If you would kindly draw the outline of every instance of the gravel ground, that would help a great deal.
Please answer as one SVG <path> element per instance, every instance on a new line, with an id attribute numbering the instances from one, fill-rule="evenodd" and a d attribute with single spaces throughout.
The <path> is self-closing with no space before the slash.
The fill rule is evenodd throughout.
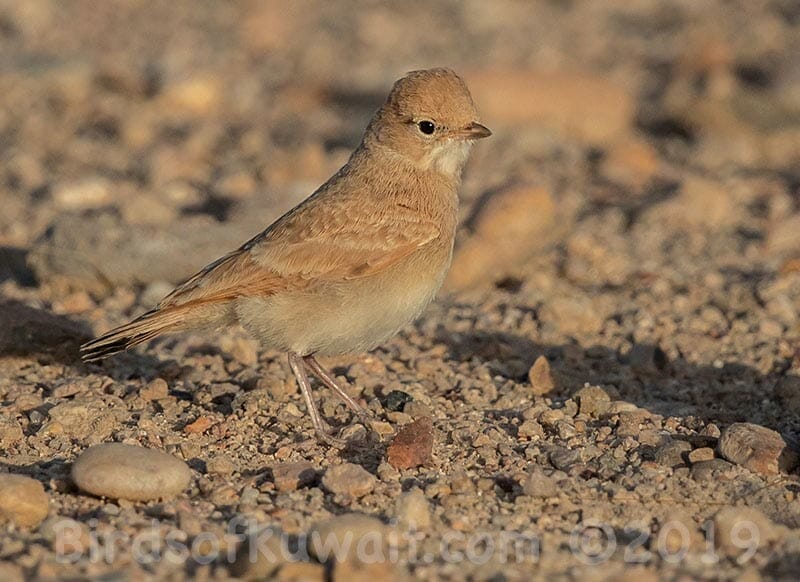
<path id="1" fill-rule="evenodd" d="M 309 580 L 424 579 L 522 580 L 795 579 L 800 569 L 800 350 L 800 9 L 794 0 L 408 2 L 395 7 L 369 2 L 0 1 L 0 575 L 1 579 L 255 579 Z M 317 442 L 283 355 L 261 351 L 241 332 L 169 337 L 96 366 L 77 360 L 79 343 L 145 310 L 185 276 L 245 240 L 313 190 L 343 163 L 392 81 L 410 69 L 447 64 L 464 75 L 493 138 L 477 145 L 463 181 L 463 225 L 446 291 L 418 322 L 376 352 L 327 360 L 339 380 L 375 417 L 370 426 L 352 425 L 348 408 L 320 389 L 321 410 L 351 441 L 342 451 Z"/>

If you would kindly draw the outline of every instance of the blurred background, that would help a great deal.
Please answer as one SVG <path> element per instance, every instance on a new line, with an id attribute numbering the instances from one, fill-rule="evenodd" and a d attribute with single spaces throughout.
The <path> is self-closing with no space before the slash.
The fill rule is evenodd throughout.
<path id="1" fill-rule="evenodd" d="M 529 525 L 535 515 L 549 545 L 540 572 L 612 579 L 616 566 L 591 572 L 566 550 L 577 516 L 609 519 L 619 533 L 633 517 L 661 525 L 679 516 L 691 531 L 695 556 L 715 546 L 698 528 L 724 504 L 738 517 L 742 500 L 761 511 L 770 543 L 784 550 L 760 555 L 774 578 L 797 576 L 800 511 L 795 477 L 774 480 L 782 449 L 800 433 L 800 7 L 798 0 L 410 0 L 405 2 L 281 0 L 0 0 L 0 446 L 10 471 L 32 475 L 48 488 L 42 512 L 134 530 L 157 515 L 193 537 L 241 511 L 299 533 L 314 520 L 354 508 L 389 519 L 399 492 L 416 478 L 435 512 L 434 529 L 499 532 Z M 361 462 L 381 478 L 376 492 L 350 505 L 316 485 L 277 494 L 263 469 L 286 459 L 320 467 L 340 461 L 337 451 L 297 442 L 311 436 L 294 383 L 277 354 L 259 354 L 256 343 L 235 333 L 170 339 L 99 366 L 82 366 L 76 357 L 79 342 L 139 314 L 200 267 L 242 243 L 309 194 L 343 164 L 394 81 L 411 69 L 450 66 L 465 78 L 492 137 L 477 144 L 463 178 L 461 227 L 444 297 L 418 322 L 376 352 L 333 362 L 340 380 L 394 426 L 423 411 L 433 416 L 437 436 L 433 466 L 402 475 L 385 465 L 380 447 Z M 77 493 L 69 477 L 71 460 L 90 444 L 112 440 L 166 450 L 190 462 L 198 485 L 189 497 L 160 505 L 124 506 Z M 134 566 L 98 563 L 58 569 L 47 527 L 41 532 L 0 536 L 0 557 L 16 562 L 4 579 L 78 577 Z M 733 578 L 744 568 L 729 543 L 724 567 L 700 557 L 673 567 L 688 577 Z M 718 437 L 737 420 L 760 424 L 735 445 L 746 459 L 716 450 Z M 420 576 L 459 579 L 458 567 L 438 561 Z M 625 580 L 652 580 L 673 566 L 662 562 Z M 388 407 L 387 391 L 403 392 L 411 402 L 400 412 Z M 325 397 L 322 411 L 344 423 L 348 415 Z M 505 563 L 475 579 L 507 580 Z M 161 563 L 148 570 L 157 579 L 180 567 Z"/>
<path id="2" fill-rule="evenodd" d="M 0 223 L 2 276 L 29 283 L 63 281 L 98 294 L 114 287 L 176 282 L 260 229 L 313 190 L 344 162 L 395 79 L 414 68 L 450 66 L 466 77 L 485 123 L 495 130 L 495 139 L 479 145 L 465 178 L 464 232 L 449 288 L 468 288 L 516 278 L 534 254 L 553 243 L 566 244 L 568 275 L 590 285 L 619 285 L 636 269 L 657 272 L 675 244 L 681 253 L 702 253 L 720 228 L 726 232 L 716 251 L 739 259 L 750 251 L 776 269 L 800 247 L 800 217 L 796 213 L 800 175 L 800 8 L 794 0 L 723 1 L 581 0 L 409 2 L 156 1 L 4 0 L 0 2 Z M 577 224 L 590 225 L 576 239 L 568 232 Z"/>

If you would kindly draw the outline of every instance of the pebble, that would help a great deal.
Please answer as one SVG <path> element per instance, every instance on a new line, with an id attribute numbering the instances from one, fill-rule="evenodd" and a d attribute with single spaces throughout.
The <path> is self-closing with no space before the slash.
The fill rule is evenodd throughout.
<path id="1" fill-rule="evenodd" d="M 694 463 L 691 468 L 690 475 L 695 481 L 702 482 L 716 482 L 721 479 L 728 478 L 734 465 L 723 459 L 715 458 L 714 459 L 701 461 Z"/>
<path id="2" fill-rule="evenodd" d="M 610 396 L 601 388 L 597 386 L 585 386 L 578 391 L 574 397 L 579 402 L 579 413 L 597 417 L 605 413 L 609 408 L 611 401 Z"/>
<path id="3" fill-rule="evenodd" d="M 535 437 L 541 439 L 545 437 L 544 430 L 541 424 L 535 420 L 529 419 L 521 423 L 518 429 L 518 437 L 532 438 Z"/>
<path id="4" fill-rule="evenodd" d="M 376 482 L 375 476 L 366 471 L 363 467 L 352 463 L 345 463 L 328 468 L 322 479 L 323 486 L 329 491 L 335 494 L 346 495 L 356 498 L 362 497 L 370 492 L 374 489 Z"/>
<path id="5" fill-rule="evenodd" d="M 554 389 L 555 385 L 549 362 L 545 356 L 540 355 L 531 367 L 528 374 L 529 379 L 532 387 L 532 391 L 534 395 L 543 395 L 548 393 Z"/>
<path id="6" fill-rule="evenodd" d="M 19 527 L 34 527 L 38 525 L 45 519 L 49 510 L 49 498 L 40 481 L 22 475 L 0 474 L 0 521 L 9 520 Z"/>
<path id="7" fill-rule="evenodd" d="M 235 470 L 235 465 L 229 456 L 225 454 L 217 454 L 210 458 L 206 463 L 206 468 L 208 473 L 218 475 L 222 477 L 229 477 Z"/>
<path id="8" fill-rule="evenodd" d="M 418 488 L 414 488 L 401 494 L 398 498 L 395 504 L 395 515 L 399 525 L 407 531 L 426 529 L 430 527 L 431 523 L 431 511 L 429 502 L 422 491 Z"/>
<path id="9" fill-rule="evenodd" d="M 317 478 L 317 473 L 313 464 L 307 461 L 300 461 L 296 462 L 289 462 L 277 464 L 272 467 L 272 474 L 274 483 L 277 491 L 282 492 L 292 491 L 313 484 Z"/>
<path id="10" fill-rule="evenodd" d="M 386 395 L 384 407 L 388 412 L 396 412 L 403 411 L 406 404 L 413 401 L 413 397 L 405 392 L 397 390 L 392 390 Z"/>
<path id="11" fill-rule="evenodd" d="M 384 547 L 387 542 L 386 529 L 383 523 L 378 518 L 358 513 L 349 513 L 336 516 L 313 525 L 308 532 L 308 552 L 319 561 L 323 563 L 330 561 L 341 562 L 355 558 L 362 552 L 373 552 Z M 338 547 L 341 551 L 334 553 Z"/>
<path id="12" fill-rule="evenodd" d="M 19 442 L 23 439 L 24 434 L 19 422 L 12 418 L 2 416 L 0 419 L 0 448 L 7 449 Z"/>
<path id="13" fill-rule="evenodd" d="M 743 506 L 722 508 L 713 518 L 714 528 L 714 538 L 718 549 L 727 555 L 735 556 L 740 554 L 746 550 L 751 541 L 755 547 L 762 548 L 779 537 L 778 527 L 768 518 L 755 508 Z"/>
<path id="14" fill-rule="evenodd" d="M 656 448 L 654 456 L 654 461 L 661 465 L 674 468 L 685 465 L 688 454 L 692 449 L 690 442 L 680 440 L 670 440 Z"/>
<path id="15" fill-rule="evenodd" d="M 424 465 L 430 462 L 433 448 L 433 426 L 431 417 L 422 417 L 402 427 L 398 432 L 387 451 L 388 462 L 397 469 L 408 469 Z"/>
<path id="16" fill-rule="evenodd" d="M 82 491 L 103 497 L 127 499 L 133 501 L 144 501 L 170 498 L 182 492 L 189 484 L 192 474 L 186 463 L 164 452 L 120 443 L 107 443 L 94 446 L 85 450 L 73 464 L 71 473 L 73 481 Z"/>
<path id="17" fill-rule="evenodd" d="M 688 454 L 688 458 L 691 463 L 696 463 L 704 461 L 708 461 L 714 458 L 714 450 L 709 447 L 702 447 L 692 451 Z"/>
<path id="18" fill-rule="evenodd" d="M 559 490 L 556 479 L 549 475 L 545 474 L 541 468 L 536 467 L 530 471 L 523 484 L 523 490 L 524 494 L 531 497 L 544 498 L 553 497 L 557 495 Z"/>
<path id="19" fill-rule="evenodd" d="M 140 390 L 139 394 L 145 401 L 153 401 L 166 398 L 169 394 L 169 390 L 167 382 L 161 378 L 156 378 L 151 381 Z"/>
<path id="20" fill-rule="evenodd" d="M 790 472 L 798 465 L 798 455 L 788 447 L 786 443 L 779 433 L 765 427 L 749 423 L 734 423 L 722 431 L 718 444 L 718 450 L 721 456 L 731 462 L 742 466 L 754 472 L 765 475 L 778 475 L 781 471 Z"/>

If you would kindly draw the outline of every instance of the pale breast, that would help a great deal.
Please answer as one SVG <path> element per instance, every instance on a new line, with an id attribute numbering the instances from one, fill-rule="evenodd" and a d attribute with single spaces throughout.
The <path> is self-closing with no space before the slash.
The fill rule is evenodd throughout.
<path id="1" fill-rule="evenodd" d="M 421 250 L 401 263 L 375 276 L 329 283 L 302 291 L 282 293 L 266 298 L 243 298 L 238 300 L 235 309 L 239 322 L 266 347 L 306 354 L 314 353 L 328 355 L 369 350 L 384 342 L 420 315 L 439 290 L 450 262 L 452 248 L 452 244 Z"/>

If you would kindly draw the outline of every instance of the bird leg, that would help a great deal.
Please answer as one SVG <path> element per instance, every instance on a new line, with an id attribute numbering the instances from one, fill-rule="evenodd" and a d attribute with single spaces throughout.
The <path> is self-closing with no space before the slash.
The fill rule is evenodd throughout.
<path id="1" fill-rule="evenodd" d="M 350 396 L 336 383 L 333 377 L 316 359 L 313 355 L 307 355 L 302 358 L 314 375 L 327 387 L 340 397 L 344 402 L 359 418 L 363 422 L 369 421 L 369 414 Z"/>
<path id="2" fill-rule="evenodd" d="M 342 440 L 334 437 L 329 434 L 327 425 L 322 418 L 318 409 L 314 401 L 310 383 L 304 365 L 304 359 L 295 352 L 288 352 L 288 358 L 289 364 L 296 378 L 302 395 L 304 399 L 314 428 L 319 438 L 333 445 L 342 446 L 345 444 Z"/>

